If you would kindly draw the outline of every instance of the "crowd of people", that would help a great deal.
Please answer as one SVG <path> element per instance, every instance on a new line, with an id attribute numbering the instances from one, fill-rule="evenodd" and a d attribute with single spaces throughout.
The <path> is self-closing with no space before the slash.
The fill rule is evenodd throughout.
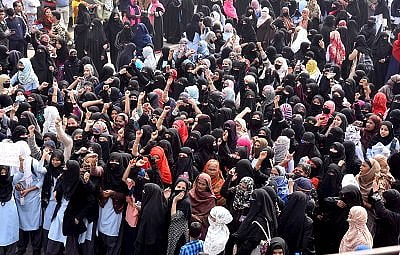
<path id="1" fill-rule="evenodd" d="M 0 255 L 44 254 L 91 255 L 175 255 L 232 255 L 268 254 L 301 255 L 337 253 L 397 245 L 400 240 L 400 42 L 400 0 L 340 0 L 336 1 L 302 0 L 234 0 L 214 1 L 170 0 L 71 1 L 47 1 L 29 0 L 10 2 L 3 0 L 0 15 L 0 147 L 14 146 L 15 161 L 0 159 Z M 26 58 L 30 46 L 35 52 L 32 58 Z M 176 44 L 174 48 L 164 46 L 164 42 Z"/>

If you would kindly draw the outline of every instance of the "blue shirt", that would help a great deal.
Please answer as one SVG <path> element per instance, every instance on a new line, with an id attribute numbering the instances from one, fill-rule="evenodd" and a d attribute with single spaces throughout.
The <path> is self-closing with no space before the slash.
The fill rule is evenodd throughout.
<path id="1" fill-rule="evenodd" d="M 203 246 L 204 242 L 201 240 L 194 240 L 187 243 L 182 247 L 181 246 L 180 255 L 197 255 L 201 252 L 203 252 Z"/>

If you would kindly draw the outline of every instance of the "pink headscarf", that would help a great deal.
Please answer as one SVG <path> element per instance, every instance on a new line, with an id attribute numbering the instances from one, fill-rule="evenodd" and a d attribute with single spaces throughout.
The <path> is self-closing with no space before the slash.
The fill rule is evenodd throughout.
<path id="1" fill-rule="evenodd" d="M 349 224 L 349 228 L 345 235 L 344 235 L 339 248 L 339 253 L 350 252 L 355 251 L 356 247 L 360 245 L 365 245 L 372 249 L 373 243 L 373 239 L 371 234 L 367 227 L 366 222 L 367 224 L 368 215 L 366 209 L 360 206 L 353 206 L 350 210 L 348 220 Z"/>
<path id="2" fill-rule="evenodd" d="M 238 147 L 242 146 L 247 148 L 248 153 L 250 154 L 251 150 L 251 142 L 248 136 L 240 136 L 242 137 L 238 138 L 237 143 L 237 147 Z"/>
<path id="3" fill-rule="evenodd" d="M 233 4 L 233 0 L 225 0 L 223 7 L 223 9 L 228 18 L 238 19 L 237 13 L 235 8 Z"/>
<path id="4" fill-rule="evenodd" d="M 160 0 L 153 0 L 150 6 L 149 13 L 155 13 L 157 10 L 157 8 L 161 8 L 163 12 L 165 12 L 165 8 L 164 7 L 159 1 Z M 149 19 L 152 25 L 153 24 L 154 26 L 154 15 L 149 15 Z"/>

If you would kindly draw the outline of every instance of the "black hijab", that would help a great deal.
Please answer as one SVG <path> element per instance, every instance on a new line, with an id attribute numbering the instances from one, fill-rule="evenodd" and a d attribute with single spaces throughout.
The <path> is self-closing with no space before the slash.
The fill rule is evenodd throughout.
<path id="1" fill-rule="evenodd" d="M 11 199 L 13 190 L 12 180 L 13 180 L 11 176 L 10 175 L 10 170 L 8 166 L 0 166 L 0 171 L 4 169 L 6 170 L 6 174 L 4 175 L 0 175 L 0 202 L 2 206 Z"/>
<path id="2" fill-rule="evenodd" d="M 337 197 L 339 194 L 341 187 L 341 183 L 343 176 L 342 172 L 340 168 L 337 164 L 333 163 L 329 165 L 320 185 L 318 190 L 320 199 L 322 199 L 328 197 Z"/>
<path id="3" fill-rule="evenodd" d="M 383 138 L 378 130 L 378 132 L 373 138 L 369 145 L 369 149 L 370 148 L 380 142 L 381 143 L 385 146 L 389 145 L 393 140 L 394 138 L 393 124 L 389 121 L 385 121 L 381 122 L 381 128 L 383 124 L 385 126 L 386 126 L 389 131 L 389 132 L 388 136 L 384 137 Z"/>
<path id="4" fill-rule="evenodd" d="M 186 185 L 186 190 L 184 190 L 185 194 L 183 198 L 177 202 L 176 208 L 177 212 L 178 210 L 182 212 L 187 221 L 190 222 L 191 218 L 191 205 L 188 197 L 187 194 L 190 189 L 190 182 L 185 178 L 178 178 L 176 181 L 170 197 L 168 201 L 168 209 L 171 210 L 172 204 L 174 197 L 178 195 L 181 191 L 182 190 L 175 190 L 176 185 L 181 182 L 184 182 Z"/>
<path id="5" fill-rule="evenodd" d="M 66 170 L 63 171 L 61 188 L 62 186 L 63 195 L 66 200 L 70 200 L 75 191 L 79 184 L 80 180 L 80 167 L 78 162 L 74 160 L 68 160 L 66 163 Z"/>
<path id="6" fill-rule="evenodd" d="M 173 174 L 172 172 L 173 178 L 174 180 L 178 180 L 180 175 L 181 177 L 186 171 L 189 176 L 189 181 L 194 181 L 197 176 L 194 175 L 196 175 L 195 170 L 193 165 L 194 157 L 192 151 L 192 149 L 188 147 L 182 147 L 179 153 L 183 153 L 187 155 L 187 157 L 178 157 L 177 162 L 176 160 L 175 168 L 173 168 Z"/>
<path id="7" fill-rule="evenodd" d="M 114 153 L 111 153 L 110 157 L 105 173 L 104 186 L 103 190 L 111 190 L 122 193 L 125 193 L 127 190 L 126 184 L 122 181 L 122 177 L 125 169 L 123 165 L 123 159 L 121 153 L 116 152 L 112 152 Z"/>
<path id="8" fill-rule="evenodd" d="M 291 252 L 291 254 L 298 250 L 302 247 L 305 220 L 306 218 L 307 198 L 306 194 L 300 191 L 297 191 L 289 196 L 289 199 L 285 207 L 279 217 L 279 229 L 278 227 L 279 236 L 286 240 Z"/>
<path id="9" fill-rule="evenodd" d="M 143 193 L 143 198 L 141 208 L 140 218 L 138 228 L 138 235 L 136 241 L 136 246 L 152 245 L 156 245 L 158 240 L 163 239 L 159 237 L 163 235 L 166 227 L 167 217 L 167 203 L 164 197 L 162 189 L 156 184 L 152 183 L 147 183 L 144 187 Z"/>
<path id="10" fill-rule="evenodd" d="M 278 225 L 276 214 L 276 208 L 268 193 L 265 189 L 255 189 L 251 195 L 251 199 L 249 211 L 245 219 L 240 226 L 236 234 L 240 238 L 246 237 L 249 233 L 248 231 L 250 230 L 253 223 L 253 221 L 257 221 L 262 225 L 265 220 L 269 221 L 268 222 L 271 236 L 275 236 L 277 231 Z M 266 232 L 267 230 L 266 225 L 264 228 Z"/>

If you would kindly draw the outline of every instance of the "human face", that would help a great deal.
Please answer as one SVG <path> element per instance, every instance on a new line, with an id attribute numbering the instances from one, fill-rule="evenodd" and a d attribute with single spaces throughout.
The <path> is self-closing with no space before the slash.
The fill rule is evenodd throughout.
<path id="1" fill-rule="evenodd" d="M 5 17 L 5 13 L 4 12 L 0 12 L 0 21 L 3 21 Z"/>
<path id="2" fill-rule="evenodd" d="M 57 49 L 61 49 L 62 47 L 61 43 L 58 41 L 57 40 L 55 45 Z"/>
<path id="3" fill-rule="evenodd" d="M 185 182 L 181 181 L 177 183 L 175 187 L 175 191 L 185 191 L 187 190 L 187 186 Z"/>
<path id="4" fill-rule="evenodd" d="M 52 15 L 52 13 L 50 9 L 46 9 L 45 14 L 47 17 L 51 17 Z"/>
<path id="5" fill-rule="evenodd" d="M 370 167 L 367 162 L 364 161 L 360 167 L 360 174 L 364 174 L 367 173 L 370 169 Z"/>
<path id="6" fill-rule="evenodd" d="M 274 249 L 272 254 L 275 255 L 284 255 L 283 249 Z"/>
<path id="7" fill-rule="evenodd" d="M 22 4 L 21 3 L 17 3 L 15 9 L 16 12 L 18 13 L 22 12 L 23 8 Z M 51 11 L 50 12 L 51 14 Z"/>
<path id="8" fill-rule="evenodd" d="M 115 124 L 119 127 L 121 128 L 125 126 L 125 122 L 121 116 L 117 116 L 115 120 Z"/>
<path id="9" fill-rule="evenodd" d="M 67 126 L 70 127 L 78 127 L 78 123 L 75 119 L 71 118 L 70 117 L 67 121 Z"/>
<path id="10" fill-rule="evenodd" d="M 53 166 L 54 167 L 59 167 L 61 164 L 62 163 L 60 159 L 56 157 L 53 157 L 51 161 L 51 163 Z"/>
<path id="11" fill-rule="evenodd" d="M 112 110 L 111 114 L 111 118 L 114 120 L 117 118 L 118 114 L 119 113 L 115 110 Z"/>
<path id="12" fill-rule="evenodd" d="M 213 162 L 209 164 L 207 170 L 207 174 L 209 174 L 212 179 L 217 177 L 218 175 L 218 167 L 216 162 Z"/>
<path id="13" fill-rule="evenodd" d="M 336 116 L 333 121 L 334 128 L 335 127 L 339 127 L 342 123 L 342 119 L 338 116 Z"/>
<path id="14" fill-rule="evenodd" d="M 309 11 L 307 10 L 303 10 L 302 13 L 302 18 L 304 19 L 308 18 L 309 14 Z"/>
<path id="15" fill-rule="evenodd" d="M 17 65 L 18 69 L 23 70 L 24 68 L 24 64 L 23 64 L 20 62 L 19 61 Z"/>
<path id="16" fill-rule="evenodd" d="M 8 173 L 7 169 L 4 169 L 4 168 L 0 170 L 0 175 L 4 175 L 3 176 L 8 174 Z"/>
<path id="17" fill-rule="evenodd" d="M 306 174 L 303 169 L 299 166 L 297 166 L 293 171 L 294 174 L 298 174 L 300 176 L 307 177 Z"/>
<path id="18" fill-rule="evenodd" d="M 277 168 L 274 167 L 271 169 L 271 173 L 270 171 L 271 176 L 279 176 L 279 172 Z"/>
<path id="19" fill-rule="evenodd" d="M 382 125 L 380 128 L 380 133 L 381 137 L 387 137 L 389 134 L 389 130 L 387 126 L 386 125 Z"/>
<path id="20" fill-rule="evenodd" d="M 84 77 L 90 77 L 91 75 L 91 70 L 88 68 L 84 68 Z"/>
<path id="21" fill-rule="evenodd" d="M 197 181 L 197 190 L 198 192 L 202 192 L 206 191 L 207 187 L 207 183 L 206 180 L 200 179 L 200 177 Z"/>
<path id="22" fill-rule="evenodd" d="M 373 131 L 375 128 L 375 123 L 370 119 L 368 119 L 366 124 L 366 128 L 364 128 L 368 131 Z"/>

